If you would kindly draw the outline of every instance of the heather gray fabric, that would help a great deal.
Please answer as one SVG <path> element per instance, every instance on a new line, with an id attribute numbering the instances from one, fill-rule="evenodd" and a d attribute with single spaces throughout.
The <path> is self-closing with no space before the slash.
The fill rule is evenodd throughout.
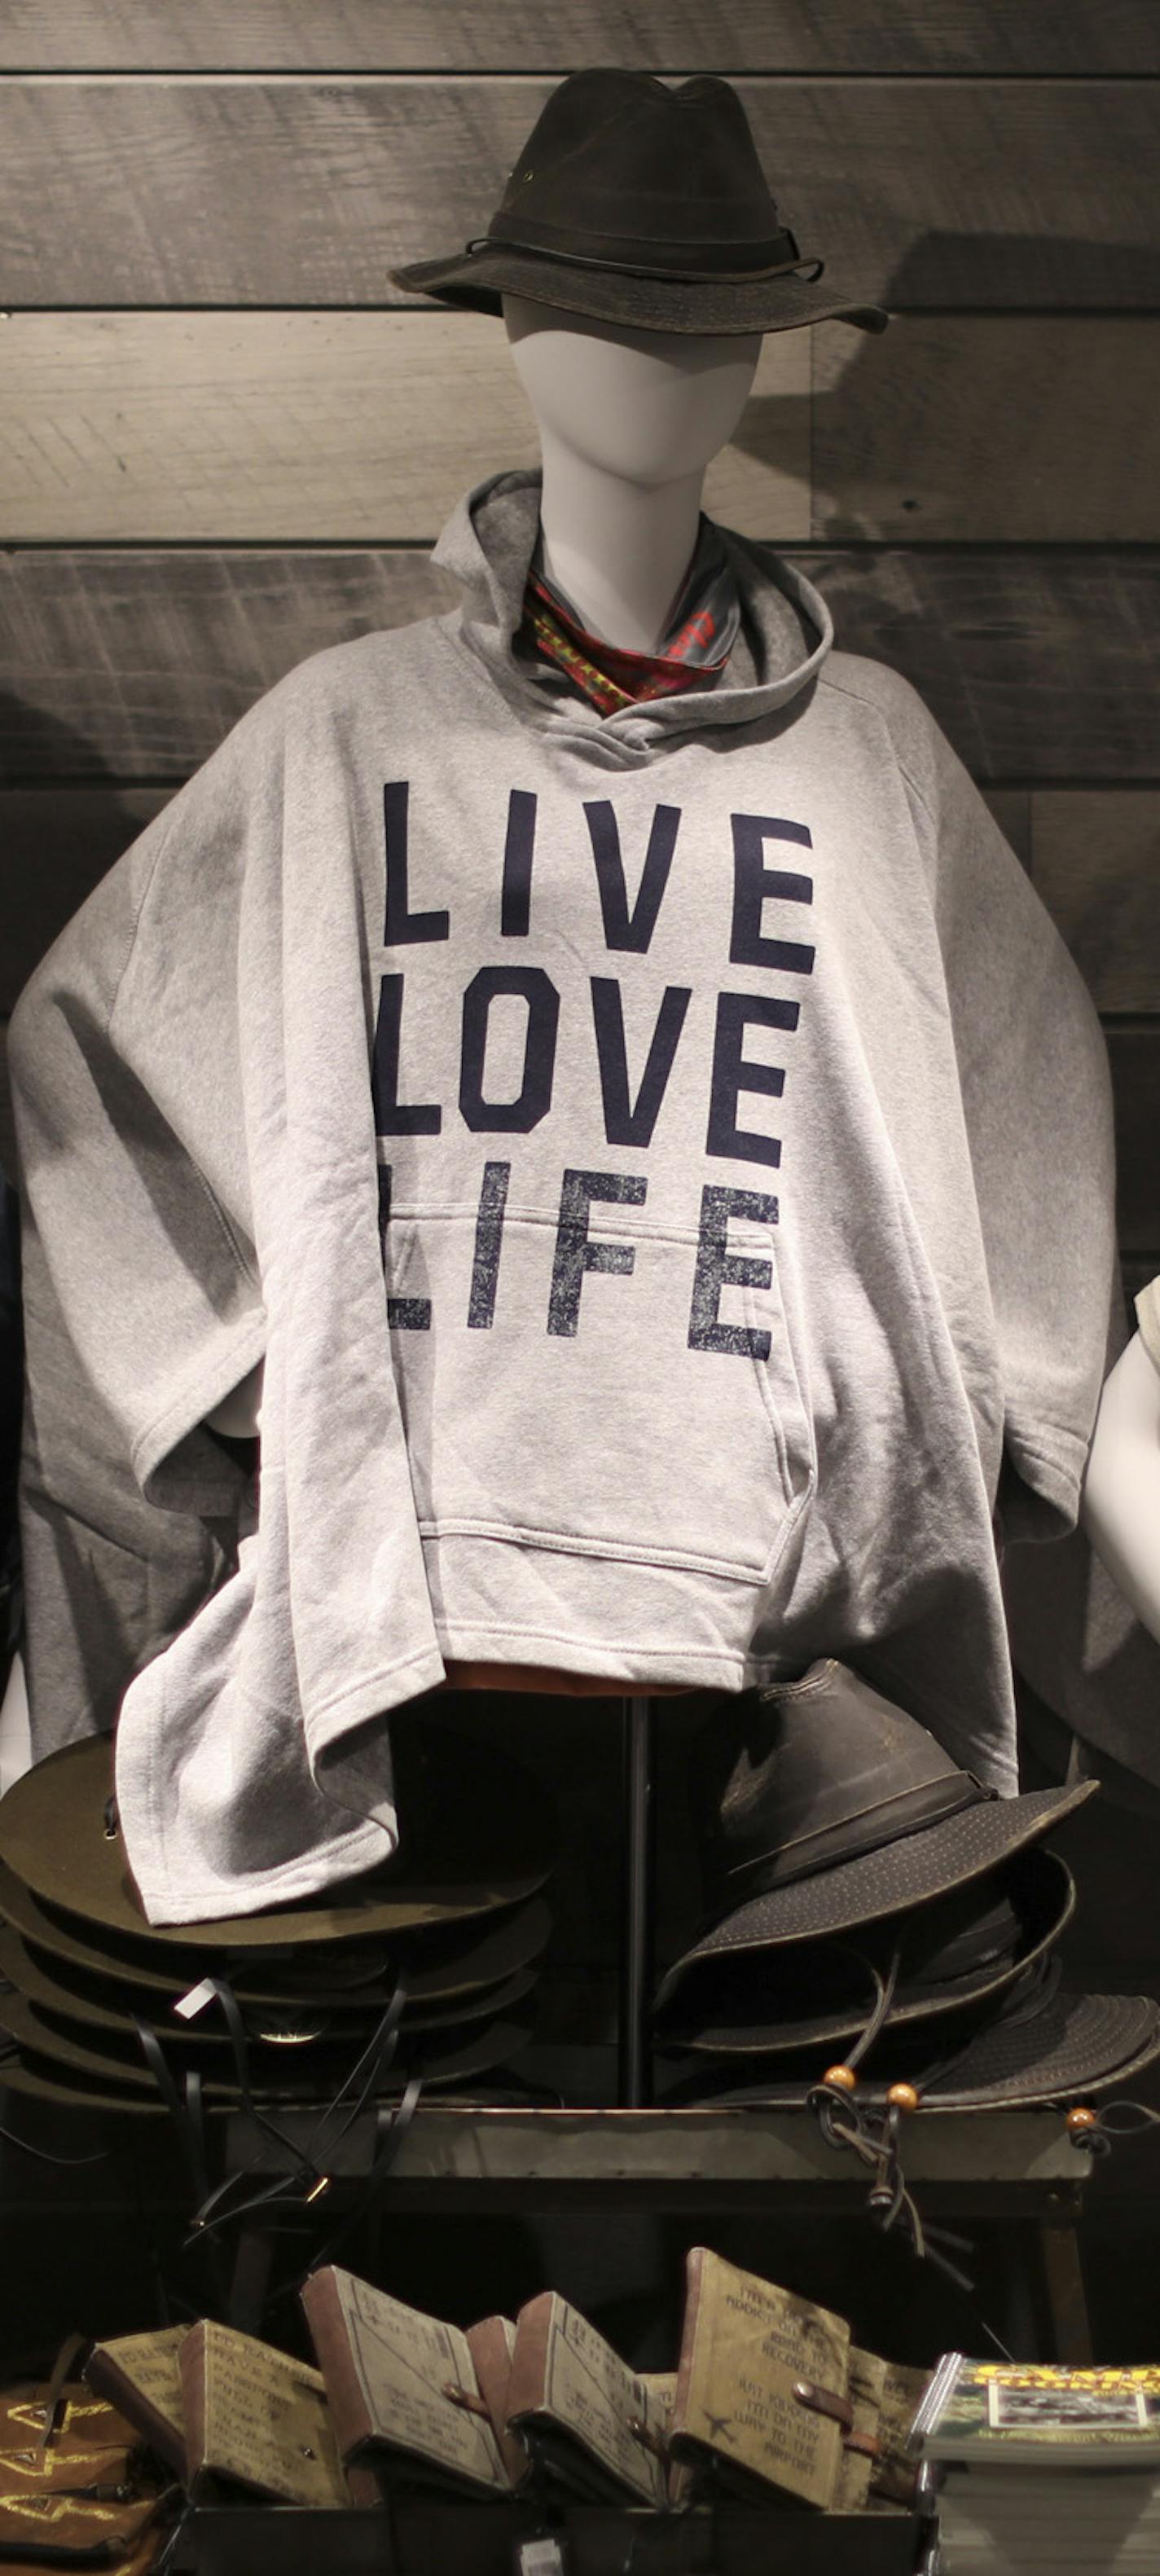
<path id="1" fill-rule="evenodd" d="M 181 1571 L 162 1585 L 167 1633 L 124 1696 L 116 1776 L 126 1845 L 151 1919 L 182 1921 L 304 1894 L 383 1857 L 395 1833 L 385 1715 L 440 1680 L 448 1657 L 737 1689 L 844 1657 L 993 1787 L 1015 1789 L 1013 1690 L 991 1522 L 1004 1455 L 1007 1537 L 1052 1537 L 1071 1527 L 1100 1386 L 1114 1265 L 1110 1096 L 1098 1022 L 1060 940 L 973 785 L 908 682 L 834 649 L 827 609 L 789 564 L 727 531 L 743 597 L 743 634 L 717 687 L 600 716 L 513 644 L 538 517 L 538 474 L 493 475 L 455 509 L 434 556 L 465 588 L 461 609 L 313 655 L 267 694 L 145 831 L 68 928 L 18 1004 L 11 1045 L 30 1232 L 30 1365 L 43 1432 L 26 1507 L 37 1748 L 90 1724 L 80 1674 L 101 1600 L 104 1550 L 137 1543 L 142 1511 L 176 1528 Z M 202 1418 L 265 1351 L 261 1508 L 220 1581 L 239 1484 Z M 63 1345 L 70 1421 L 48 1389 Z M 46 1632 L 62 1593 L 72 1600 L 64 1642 Z"/>

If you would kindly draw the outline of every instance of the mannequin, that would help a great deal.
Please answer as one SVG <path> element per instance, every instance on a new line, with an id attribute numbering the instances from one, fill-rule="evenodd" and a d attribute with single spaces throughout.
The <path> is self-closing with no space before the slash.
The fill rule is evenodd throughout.
<path id="1" fill-rule="evenodd" d="M 622 649 L 651 654 L 658 649 L 696 544 L 706 468 L 732 436 L 749 397 L 763 336 L 642 332 L 505 293 L 502 311 L 514 362 L 538 425 L 544 469 L 540 519 L 545 570 L 575 604 L 589 632 Z M 541 1667 L 451 1663 L 445 1686 L 623 1697 L 624 1682 Z M 260 1433 L 262 1372 L 260 1363 L 208 1417 L 210 1428 L 233 1438 Z"/>
<path id="2" fill-rule="evenodd" d="M 1084 1485 L 1080 1515 L 1097 1554 L 1145 1626 L 1160 1639 L 1160 1376 L 1138 1331 L 1121 1354 L 1103 1388 Z"/>
<path id="3" fill-rule="evenodd" d="M 17 1007 L 10 1044 L 29 1207 L 38 1410 L 27 1528 L 36 1559 L 34 1727 L 84 1729 L 139 1655 L 116 1716 L 118 1811 L 150 1921 L 203 1920 L 321 1888 L 387 1856 L 390 1711 L 446 1683 L 623 1694 L 757 1689 L 843 1651 L 991 1788 L 1015 1789 L 1015 1711 L 992 1524 L 1001 1460 L 1009 1540 L 1070 1527 L 1102 1370 L 1112 1239 L 1105 1058 L 1092 1005 L 1017 861 L 918 693 L 886 666 L 838 651 L 825 599 L 763 544 L 698 518 L 704 473 L 743 410 L 763 333 L 837 317 L 875 331 L 890 317 L 827 286 L 777 215 L 738 96 L 724 81 L 598 70 L 568 76 L 541 115 L 485 237 L 392 277 L 502 318 L 543 439 L 543 472 L 496 471 L 462 497 L 433 558 L 461 584 L 458 610 L 312 655 L 258 702 L 108 877 Z M 262 1479 L 246 1492 L 205 1427 L 262 1436 Z M 116 1657 L 104 1656 L 109 1590 L 126 1606 Z M 152 1578 L 157 1509 L 169 1511 L 162 1591 Z"/>

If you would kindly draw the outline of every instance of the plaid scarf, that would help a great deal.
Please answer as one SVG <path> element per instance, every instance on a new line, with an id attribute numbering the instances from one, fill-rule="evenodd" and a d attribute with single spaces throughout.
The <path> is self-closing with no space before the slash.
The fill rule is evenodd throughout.
<path id="1" fill-rule="evenodd" d="M 697 544 L 658 655 L 617 649 L 587 631 L 573 603 L 542 570 L 543 532 L 538 535 L 525 589 L 524 616 L 517 641 L 564 670 L 574 684 L 604 716 L 631 703 L 713 685 L 727 664 L 740 624 L 740 602 L 736 581 L 718 529 L 702 512 Z"/>

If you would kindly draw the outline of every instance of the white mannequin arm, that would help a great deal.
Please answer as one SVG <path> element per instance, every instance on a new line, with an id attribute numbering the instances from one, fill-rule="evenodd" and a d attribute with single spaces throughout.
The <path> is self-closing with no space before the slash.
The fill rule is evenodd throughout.
<path id="1" fill-rule="evenodd" d="M 1137 1333 L 1126 1347 L 1106 1381 L 1101 1398 L 1080 1507 L 1080 1517 L 1093 1546 L 1124 1596 L 1153 1635 L 1160 1638 L 1160 1376 Z"/>
<path id="2" fill-rule="evenodd" d="M 260 1432 L 264 1363 L 259 1361 L 254 1368 L 213 1410 L 206 1418 L 209 1427 L 228 1437 L 243 1438 L 255 1436 Z"/>

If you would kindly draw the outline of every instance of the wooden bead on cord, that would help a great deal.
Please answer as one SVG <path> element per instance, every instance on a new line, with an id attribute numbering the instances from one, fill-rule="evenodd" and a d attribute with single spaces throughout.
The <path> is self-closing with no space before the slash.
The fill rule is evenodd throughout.
<path id="1" fill-rule="evenodd" d="M 844 2064 L 838 2064 L 827 2070 L 823 2079 L 824 2083 L 852 2094 L 857 2088 L 857 2077 L 853 2069 Z"/>

